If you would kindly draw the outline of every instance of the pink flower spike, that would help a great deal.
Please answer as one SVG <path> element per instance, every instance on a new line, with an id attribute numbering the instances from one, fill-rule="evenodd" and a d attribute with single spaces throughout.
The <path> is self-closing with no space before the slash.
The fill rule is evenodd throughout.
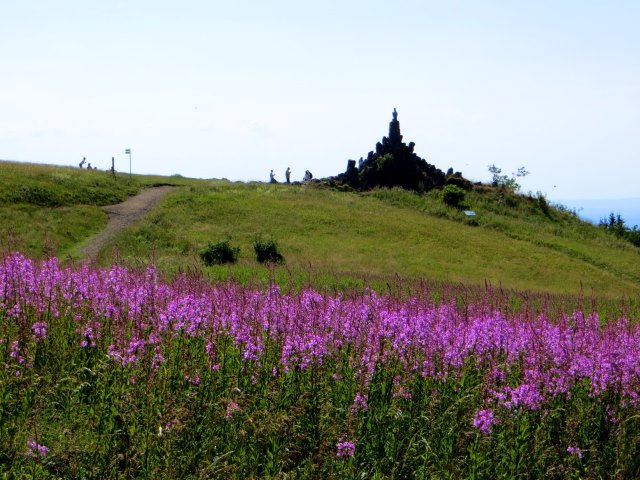
<path id="1" fill-rule="evenodd" d="M 577 456 L 581 461 L 583 454 L 583 453 L 581 449 L 578 447 L 570 446 L 567 448 L 567 452 L 572 455 Z"/>
<path id="2" fill-rule="evenodd" d="M 337 450 L 337 454 L 336 454 L 338 458 L 347 458 L 345 457 L 351 458 L 355 455 L 355 444 L 349 441 L 341 441 L 336 444 Z M 338 439 L 342 440 L 342 438 Z"/>

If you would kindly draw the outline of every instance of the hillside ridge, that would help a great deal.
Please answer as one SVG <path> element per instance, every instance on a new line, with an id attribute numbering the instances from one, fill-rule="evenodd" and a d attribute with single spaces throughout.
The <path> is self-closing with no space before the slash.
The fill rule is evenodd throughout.
<path id="1" fill-rule="evenodd" d="M 468 218 L 461 209 L 445 205 L 440 189 L 421 194 L 395 188 L 359 192 L 339 191 L 313 183 L 298 185 L 230 182 L 225 180 L 200 180 L 175 177 L 113 175 L 64 167 L 0 163 L 0 239 L 3 251 L 18 250 L 40 259 L 51 255 L 81 261 L 87 244 L 108 225 L 108 215 L 102 207 L 122 201 L 153 185 L 166 184 L 183 186 L 172 190 L 143 217 L 111 237 L 90 258 L 105 265 L 115 260 L 136 265 L 152 261 L 168 273 L 197 268 L 213 279 L 235 278 L 240 281 L 268 280 L 273 274 L 282 282 L 304 283 L 312 279 L 330 284 L 357 285 L 373 281 L 385 283 L 400 278 L 409 281 L 433 280 L 481 285 L 486 282 L 510 288 L 564 293 L 595 292 L 610 296 L 638 295 L 640 291 L 640 250 L 577 217 L 574 213 L 547 203 L 545 197 L 510 193 L 487 185 L 475 186 L 465 194 L 465 204 L 477 214 Z M 208 242 L 227 239 L 241 250 L 237 265 L 204 267 L 198 256 Z M 252 246 L 257 234 L 276 240 L 287 262 L 271 271 L 256 263 Z"/>

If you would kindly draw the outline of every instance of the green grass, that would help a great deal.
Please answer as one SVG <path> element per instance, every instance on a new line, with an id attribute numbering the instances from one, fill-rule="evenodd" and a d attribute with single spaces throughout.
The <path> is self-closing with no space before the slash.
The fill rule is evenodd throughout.
<path id="1" fill-rule="evenodd" d="M 74 253 L 75 249 L 86 242 L 106 226 L 108 217 L 99 207 L 121 202 L 130 196 L 137 194 L 142 188 L 160 184 L 184 184 L 191 181 L 182 177 L 134 176 L 119 174 L 114 176 L 107 172 L 75 168 L 10 162 L 0 162 L 0 242 L 3 250 L 19 250 L 31 256 L 41 258 L 52 255 L 63 258 Z"/>
<path id="2" fill-rule="evenodd" d="M 498 292 L 487 292 L 477 305 L 464 287 L 451 288 L 477 313 L 470 319 L 465 309 L 441 310 L 430 302 L 430 289 L 420 291 L 410 300 L 357 293 L 335 297 L 309 292 L 293 295 L 255 290 L 232 283 L 212 287 L 200 278 L 183 276 L 171 286 L 157 281 L 150 271 L 125 272 L 119 267 L 103 271 L 87 267 L 61 272 L 50 262 L 45 268 L 20 258 L 0 264 L 6 283 L 0 302 L 0 444 L 0 478 L 226 478 L 230 479 L 543 478 L 637 478 L 640 471 L 640 417 L 627 396 L 637 385 L 633 364 L 598 362 L 594 368 L 621 380 L 606 381 L 607 389 L 594 395 L 588 378 L 579 376 L 566 394 L 553 394 L 540 386 L 544 398 L 539 407 L 510 407 L 493 398 L 492 390 L 521 385 L 533 367 L 544 377 L 593 351 L 614 360 L 607 346 L 616 338 L 612 329 L 608 341 L 600 341 L 596 332 L 577 326 L 579 314 L 566 324 L 568 362 L 549 352 L 527 360 L 554 335 L 531 316 L 494 315 L 489 306 L 502 301 Z M 525 350 L 509 359 L 509 347 L 479 335 L 478 350 L 454 347 L 458 339 L 475 334 L 472 325 L 484 316 L 483 326 L 496 334 L 491 319 L 522 323 L 513 333 L 533 321 Z M 480 431 L 474 421 L 477 411 L 488 408 L 496 415 L 490 433 Z M 338 441 L 354 441 L 354 457 L 337 457 Z M 627 345 L 636 345 L 635 326 L 621 324 L 632 338 Z M 584 450 L 584 459 L 568 453 L 570 445 Z M 48 448 L 46 454 L 33 453 L 32 442 Z M 560 318 L 545 307 L 542 318 Z"/>
<path id="3" fill-rule="evenodd" d="M 340 355 L 308 370 L 273 376 L 273 367 L 279 368 L 281 341 L 266 341 L 264 362 L 244 362 L 240 348 L 218 331 L 215 343 L 222 366 L 219 372 L 211 370 L 205 350 L 207 340 L 186 335 L 161 335 L 166 363 L 156 371 L 150 368 L 155 350 L 148 348 L 139 366 L 123 367 L 105 355 L 117 327 L 133 333 L 133 323 L 117 324 L 127 313 L 97 318 L 82 307 L 69 311 L 60 304 L 61 316 L 24 309 L 18 320 L 1 310 L 0 353 L 5 368 L 0 370 L 0 439 L 0 478 L 411 478 L 600 478 L 637 476 L 639 416 L 627 407 L 619 424 L 606 424 L 607 411 L 585 385 L 577 385 L 569 402 L 561 398 L 543 410 L 506 415 L 488 438 L 471 429 L 474 412 L 486 399 L 480 387 L 488 371 L 467 366 L 455 381 L 417 378 L 411 383 L 412 401 L 392 394 L 396 378 L 395 363 L 377 371 L 369 391 L 369 411 L 351 415 L 357 364 L 350 364 L 348 345 Z M 108 218 L 99 206 L 124 200 L 146 186 L 169 184 L 178 185 L 153 212 L 120 235 L 102 251 L 99 262 L 108 266 L 115 260 L 134 266 L 155 262 L 163 273 L 196 272 L 185 284 L 198 299 L 201 276 L 217 282 L 231 278 L 243 284 L 280 284 L 296 290 L 305 285 L 362 296 L 366 286 L 393 294 L 413 290 L 444 304 L 456 303 L 461 312 L 480 304 L 510 315 L 523 313 L 532 319 L 541 311 L 552 319 L 575 310 L 600 312 L 601 323 L 624 316 L 635 322 L 640 318 L 640 250 L 582 221 L 563 209 L 547 209 L 535 195 L 499 195 L 498 191 L 484 186 L 466 194 L 466 205 L 477 213 L 473 223 L 459 210 L 445 206 L 438 192 L 420 195 L 400 190 L 379 190 L 362 194 L 311 187 L 162 177 L 118 175 L 115 179 L 104 172 L 0 162 L 0 242 L 3 252 L 17 249 L 39 259 L 52 255 L 74 262 L 74 252 L 105 226 Z M 199 254 L 209 243 L 227 239 L 241 248 L 238 264 L 204 267 Z M 266 267 L 256 263 L 253 245 L 257 235 L 276 240 L 286 264 Z M 81 323 L 97 320 L 106 326 L 97 348 L 81 348 Z M 344 434 L 358 435 L 357 455 L 352 459 L 336 458 L 336 442 Z M 33 367 L 25 367 L 10 354 L 15 337 L 33 357 Z M 29 438 L 52 449 L 42 462 L 25 454 Z M 32 323 L 43 319 L 49 323 L 47 341 L 34 341 Z M 583 462 L 566 452 L 568 445 L 579 445 L 586 451 Z M 241 407 L 230 419 L 226 414 L 232 401 Z M 201 374 L 200 385 L 188 380 L 195 372 Z"/>
<path id="4" fill-rule="evenodd" d="M 235 183 L 211 181 L 178 190 L 171 194 L 157 210 L 117 239 L 117 247 L 105 251 L 102 259 L 105 265 L 116 251 L 132 262 L 151 257 L 162 267 L 171 271 L 199 265 L 198 253 L 207 243 L 228 238 L 241 248 L 238 265 L 206 268 L 206 272 L 216 278 L 238 277 L 264 279 L 268 273 L 255 262 L 252 243 L 257 233 L 275 239 L 286 260 L 286 266 L 274 269 L 299 284 L 306 278 L 330 275 L 337 279 L 375 280 L 401 278 L 411 280 L 426 278 L 442 281 L 482 284 L 486 282 L 511 288 L 575 293 L 581 290 L 606 295 L 637 294 L 640 290 L 640 258 L 638 249 L 619 241 L 565 212 L 554 210 L 552 219 L 536 211 L 534 201 L 526 197 L 513 197 L 514 206 L 492 204 L 491 193 L 471 193 L 469 201 L 478 214 L 476 227 L 468 225 L 462 212 L 444 206 L 436 194 L 421 196 L 392 189 L 361 194 L 298 186 Z"/>
<path id="5" fill-rule="evenodd" d="M 0 206 L 0 237 L 3 251 L 21 251 L 37 258 L 43 258 L 55 255 L 64 258 L 72 254 L 76 246 L 83 243 L 91 236 L 99 232 L 107 223 L 107 215 L 96 206 L 84 205 L 79 205 L 60 207 L 42 207 L 26 204 Z"/>
<path id="6" fill-rule="evenodd" d="M 368 284 L 384 286 L 399 279 L 411 282 L 426 280 L 449 282 L 561 293 L 578 293 L 617 298 L 640 293 L 640 250 L 580 220 L 563 209 L 550 208 L 535 195 L 499 195 L 498 190 L 483 185 L 466 194 L 465 203 L 478 214 L 472 222 L 459 210 L 445 206 L 437 190 L 423 196 L 400 190 L 378 190 L 362 194 L 309 186 L 198 180 L 174 177 L 116 175 L 115 179 L 107 173 L 70 168 L 0 162 L 0 186 L 0 239 L 5 250 L 17 248 L 37 258 L 53 253 L 65 259 L 106 226 L 107 217 L 98 206 L 118 202 L 147 186 L 167 184 L 179 185 L 153 212 L 124 232 L 102 251 L 98 261 L 105 266 L 115 259 L 131 264 L 155 262 L 167 272 L 201 269 L 214 280 L 232 278 L 244 282 L 266 283 L 270 281 L 298 286 L 310 283 L 337 288 L 361 287 Z M 240 249 L 238 264 L 203 268 L 199 255 L 208 243 L 227 239 Z M 256 263 L 253 243 L 257 235 L 276 241 L 286 263 L 269 269 Z"/>

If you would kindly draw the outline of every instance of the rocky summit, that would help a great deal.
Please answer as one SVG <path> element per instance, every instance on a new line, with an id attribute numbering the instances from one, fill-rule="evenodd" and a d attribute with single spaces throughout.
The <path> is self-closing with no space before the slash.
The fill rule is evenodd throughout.
<path id="1" fill-rule="evenodd" d="M 403 137 L 401 133 L 397 110 L 394 108 L 389 126 L 389 134 L 376 144 L 375 151 L 370 151 L 365 160 L 362 156 L 358 162 L 349 159 L 346 172 L 339 176 L 340 180 L 358 190 L 367 190 L 379 187 L 399 187 L 411 190 L 423 192 L 445 185 L 446 175 L 439 169 L 428 163 L 414 152 L 415 142 L 407 144 L 402 141 Z"/>

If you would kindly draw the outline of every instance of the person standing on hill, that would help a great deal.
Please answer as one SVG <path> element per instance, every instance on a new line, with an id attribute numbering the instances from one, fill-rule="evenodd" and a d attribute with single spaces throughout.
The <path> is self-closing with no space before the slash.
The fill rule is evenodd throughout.
<path id="1" fill-rule="evenodd" d="M 275 173 L 274 175 L 273 170 L 271 170 L 270 173 L 270 183 L 277 183 L 277 181 L 275 179 Z"/>
<path id="2" fill-rule="evenodd" d="M 288 185 L 290 182 L 290 177 L 291 171 L 289 167 L 288 167 L 285 172 L 286 182 Z"/>

